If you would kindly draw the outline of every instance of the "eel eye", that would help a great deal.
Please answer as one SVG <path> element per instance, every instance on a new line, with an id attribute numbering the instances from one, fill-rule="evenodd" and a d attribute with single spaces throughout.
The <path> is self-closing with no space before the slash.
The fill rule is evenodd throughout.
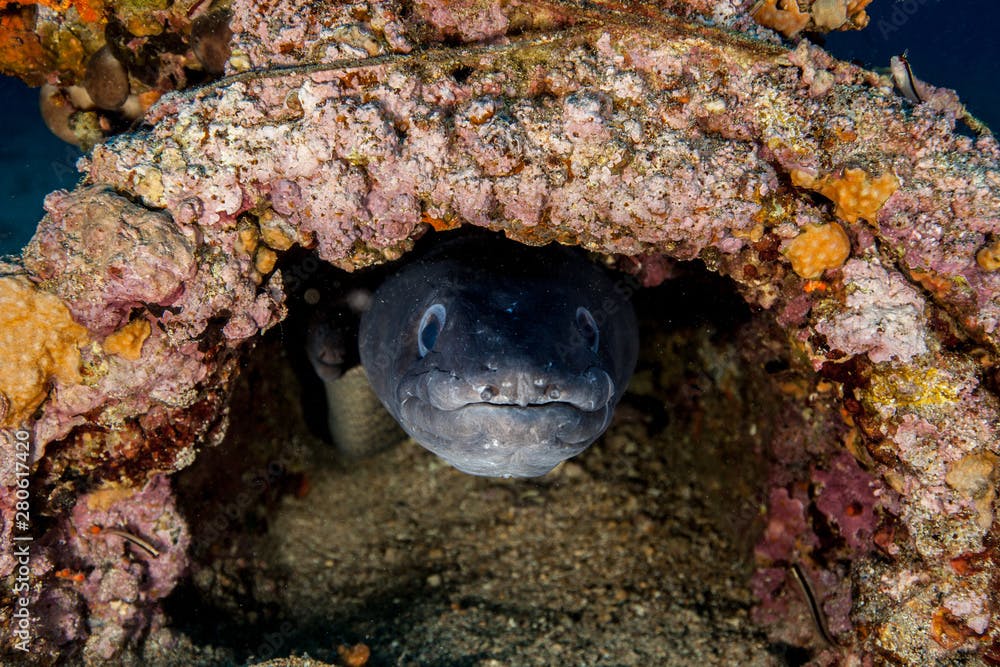
<path id="1" fill-rule="evenodd" d="M 577 308 L 576 313 L 576 325 L 578 330 L 584 341 L 594 353 L 597 351 L 599 343 L 599 328 L 594 318 L 588 309 L 582 306 Z"/>
<path id="2" fill-rule="evenodd" d="M 423 314 L 418 327 L 418 336 L 417 334 L 419 355 L 422 359 L 433 348 L 440 332 L 444 325 L 446 317 L 446 310 L 444 306 L 438 302 L 428 307 Z"/>

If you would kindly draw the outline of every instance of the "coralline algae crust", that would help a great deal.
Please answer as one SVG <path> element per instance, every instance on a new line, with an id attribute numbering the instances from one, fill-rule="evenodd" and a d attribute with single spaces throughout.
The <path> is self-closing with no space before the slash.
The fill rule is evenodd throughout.
<path id="1" fill-rule="evenodd" d="M 927 351 L 925 330 L 923 326 L 925 302 L 916 290 L 900 275 L 887 272 L 878 261 L 850 260 L 841 272 L 847 294 L 844 310 L 817 323 L 815 330 L 825 335 L 830 346 L 851 356 L 865 354 L 874 362 L 883 362 L 895 359 L 905 362 Z"/>
<path id="2" fill-rule="evenodd" d="M 25 313 L 33 302 L 60 302 L 32 325 L 56 334 L 57 365 L 42 353 L 14 357 L 10 368 L 57 382 L 48 397 L 34 390 L 14 399 L 4 384 L 5 425 L 39 407 L 33 423 L 35 482 L 55 508 L 111 482 L 163 495 L 166 483 L 146 479 L 190 464 L 198 445 L 216 440 L 225 429 L 225 404 L 240 355 L 285 315 L 280 253 L 298 243 L 346 270 L 398 257 L 427 226 L 481 225 L 531 244 L 555 240 L 630 257 L 646 284 L 663 275 L 663 260 L 697 258 L 735 280 L 748 301 L 777 313 L 793 347 L 825 378 L 826 392 L 842 402 L 841 422 L 818 435 L 848 448 L 866 470 L 844 457 L 826 456 L 807 474 L 815 499 L 796 487 L 792 472 L 775 471 L 768 528 L 760 547 L 762 609 L 777 586 L 773 570 L 828 549 L 809 524 L 811 503 L 835 531 L 838 554 L 852 554 L 853 599 L 845 568 L 806 565 L 832 592 L 827 600 L 837 632 L 853 636 L 857 651 L 909 664 L 1000 646 L 993 601 L 976 592 L 996 571 L 992 526 L 1000 409 L 981 360 L 997 354 L 1000 278 L 976 255 L 994 239 L 1000 220 L 1000 153 L 992 136 L 972 140 L 955 135 L 953 108 L 908 108 L 880 79 L 803 42 L 795 51 L 666 16 L 655 19 L 590 5 L 540 3 L 545 19 L 534 25 L 512 4 L 422 2 L 417 32 L 383 6 L 368 15 L 374 29 L 324 27 L 315 36 L 294 22 L 278 36 L 250 2 L 233 5 L 234 53 L 229 65 L 274 66 L 264 45 L 285 39 L 295 58 L 316 51 L 354 60 L 332 65 L 244 73 L 207 87 L 164 96 L 145 119 L 150 127 L 100 144 L 84 162 L 85 185 L 47 198 L 47 214 L 23 257 L 24 278 L 0 278 Z M 129 569 L 125 580 L 96 580 L 81 598 L 93 615 L 114 599 L 141 598 L 150 582 Z M 94 656 L 111 656 L 135 638 L 94 632 L 86 644 Z M 795 238 L 822 224 L 836 237 L 807 251 L 796 269 Z M 489 38 L 492 43 L 406 56 L 414 44 Z M 173 557 L 184 559 L 183 524 L 177 516 L 171 541 Z M 90 517 L 63 517 L 77 537 Z M 274 15 L 302 9 L 291 0 L 273 6 Z M 955 570 L 959 558 L 974 562 L 974 576 Z M 0 509 L 9 516 L 11 486 L 4 487 Z M 80 626 L 66 621 L 63 636 L 81 637 Z M 73 600 L 52 598 L 53 608 L 72 609 Z M 153 519 L 142 515 L 132 527 L 145 530 Z"/>

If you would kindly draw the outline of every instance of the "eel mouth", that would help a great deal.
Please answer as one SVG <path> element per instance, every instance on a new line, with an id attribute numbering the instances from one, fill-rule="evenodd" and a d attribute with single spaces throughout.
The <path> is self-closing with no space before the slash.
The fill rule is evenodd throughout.
<path id="1" fill-rule="evenodd" d="M 408 378 L 400 383 L 397 398 L 401 404 L 409 399 L 418 399 L 441 411 L 448 412 L 478 406 L 532 409 L 548 406 L 568 406 L 583 412 L 598 411 L 615 401 L 615 383 L 607 372 L 597 367 L 591 367 L 578 374 L 559 374 L 535 372 L 528 370 L 510 370 L 505 373 L 487 374 L 468 379 L 458 373 L 440 369 L 433 369 Z"/>
<path id="2" fill-rule="evenodd" d="M 461 471 L 476 475 L 510 477 L 531 477 L 545 474 L 562 461 L 580 453 L 599 437 L 610 423 L 615 401 L 615 385 L 608 372 L 592 366 L 579 374 L 544 374 L 528 370 L 485 374 L 469 380 L 453 372 L 435 369 L 409 376 L 399 385 L 396 418 L 411 437 Z"/>
<path id="3" fill-rule="evenodd" d="M 599 437 L 610 423 L 613 407 L 610 402 L 591 410 L 583 410 L 572 404 L 561 402 L 526 405 L 501 405 L 485 402 L 473 403 L 449 410 L 440 410 L 430 403 L 411 396 L 400 404 L 399 421 L 406 431 L 421 444 L 463 472 L 478 475 L 508 477 L 533 477 L 545 474 L 562 461 L 580 453 Z"/>

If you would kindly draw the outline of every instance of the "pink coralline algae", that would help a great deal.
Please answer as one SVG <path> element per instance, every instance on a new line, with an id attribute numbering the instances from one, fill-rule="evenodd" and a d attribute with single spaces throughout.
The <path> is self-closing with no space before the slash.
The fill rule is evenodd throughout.
<path id="1" fill-rule="evenodd" d="M 353 14 L 343 5 L 278 0 L 268 5 L 235 2 L 229 77 L 203 88 L 165 95 L 148 113 L 146 127 L 98 146 L 81 164 L 86 182 L 74 192 L 55 194 L 19 268 L 34 290 L 58 296 L 90 336 L 80 350 L 80 378 L 58 383 L 32 419 L 34 482 L 55 507 L 112 481 L 141 489 L 150 475 L 179 469 L 224 431 L 226 402 L 240 354 L 285 315 L 280 253 L 297 244 L 347 270 L 399 257 L 427 227 L 474 223 L 532 244 L 556 240 L 609 254 L 649 258 L 650 271 L 662 277 L 665 259 L 699 259 L 732 278 L 748 301 L 775 314 L 796 352 L 815 370 L 832 409 L 797 454 L 776 440 L 772 479 L 769 530 L 760 546 L 765 597 L 775 590 L 774 577 L 796 557 L 823 588 L 831 625 L 856 652 L 898 664 L 927 664 L 1000 650 L 996 601 L 981 593 L 999 574 L 993 529 L 1000 433 L 995 371 L 1000 338 L 1000 272 L 984 270 L 975 257 L 1000 231 L 1000 151 L 993 136 L 971 139 L 955 133 L 955 108 L 910 107 L 885 80 L 802 42 L 796 50 L 659 13 L 653 4 L 627 12 L 588 3 L 542 2 L 530 17 L 519 2 L 416 2 L 405 16 L 389 3 L 369 3 Z M 106 579 L 106 564 L 126 547 L 103 534 L 96 539 L 116 553 L 101 555 L 81 532 L 92 518 L 73 515 L 65 528 L 101 574 L 82 595 L 95 618 L 111 619 L 111 601 L 150 600 L 157 578 L 140 580 L 142 554 L 133 554 L 122 581 Z M 808 227 L 836 222 L 851 242 L 850 259 L 807 280 L 794 272 L 782 251 Z M 829 185 L 841 179 L 891 184 L 859 214 Z M 94 625 L 86 645 L 101 656 L 132 639 Z M 155 534 L 180 559 L 184 537 Z M 150 331 L 122 354 L 120 340 L 146 328 Z M 152 537 L 149 516 L 127 526 Z M 63 636 L 82 636 L 81 626 L 66 622 Z M 720 7 L 729 27 L 748 25 Z M 436 40 L 465 43 L 445 49 Z"/>
<path id="2" fill-rule="evenodd" d="M 927 351 L 924 332 L 919 324 L 923 316 L 924 304 L 917 291 L 901 275 L 889 273 L 876 262 L 853 260 L 845 265 L 842 272 L 846 293 L 845 310 L 817 324 L 816 331 L 826 336 L 829 346 L 850 356 L 866 354 L 874 362 L 889 361 L 894 358 L 904 362 Z"/>
<path id="3" fill-rule="evenodd" d="M 80 639 L 86 640 L 82 649 L 84 660 L 94 664 L 111 664 L 120 659 L 124 648 L 137 645 L 153 625 L 164 623 L 157 602 L 170 592 L 185 572 L 189 539 L 187 527 L 175 506 L 169 480 L 157 475 L 141 490 L 108 488 L 80 496 L 72 510 L 38 544 L 32 545 L 34 579 L 49 576 L 47 585 L 31 590 L 32 609 L 38 614 L 37 639 L 34 648 L 52 654 Z M 148 553 L 121 534 L 133 535 L 154 549 L 156 553 Z"/>
<path id="4" fill-rule="evenodd" d="M 165 477 L 153 477 L 144 489 L 135 493 L 106 490 L 93 492 L 79 499 L 65 525 L 67 547 L 74 552 L 79 563 L 89 573 L 80 586 L 79 592 L 88 605 L 88 621 L 90 633 L 83 651 L 103 660 L 112 660 L 124 644 L 137 641 L 147 631 L 158 600 L 166 596 L 184 573 L 189 536 L 186 524 L 174 505 L 169 482 Z M 156 549 L 156 554 L 148 553 L 120 535 L 107 530 L 138 531 L 138 536 Z"/>
<path id="5" fill-rule="evenodd" d="M 197 267 L 194 255 L 194 230 L 179 228 L 169 216 L 142 208 L 104 188 L 90 188 L 77 193 L 55 192 L 46 199 L 46 209 L 49 215 L 24 253 L 25 264 L 36 277 L 51 283 L 56 294 L 69 304 L 75 319 L 95 334 L 106 335 L 125 322 L 132 309 L 148 304 L 171 305 L 182 292 L 183 284 L 194 276 Z"/>
<path id="6" fill-rule="evenodd" d="M 830 470 L 816 470 L 812 475 L 818 487 L 815 503 L 817 509 L 836 527 L 837 531 L 854 553 L 862 553 L 873 548 L 872 538 L 877 524 L 877 518 L 875 514 L 876 496 L 874 487 L 880 486 L 878 482 L 870 479 L 859 466 L 853 457 L 844 452 L 832 460 Z"/>
<path id="7" fill-rule="evenodd" d="M 141 415 L 138 425 L 146 432 L 166 414 L 199 402 L 199 385 L 219 367 L 197 342 L 214 320 L 222 336 L 235 342 L 245 339 L 273 322 L 276 313 L 283 313 L 282 296 L 270 288 L 259 290 L 238 277 L 252 265 L 252 256 L 244 252 L 239 259 L 206 249 L 195 256 L 197 228 L 177 225 L 169 216 L 139 207 L 105 187 L 87 187 L 71 193 L 55 193 L 47 199 L 48 214 L 24 253 L 24 265 L 47 287 L 64 300 L 77 321 L 85 325 L 98 341 L 128 325 L 131 314 L 158 323 L 141 343 L 139 361 L 116 354 L 97 344 L 82 348 L 82 383 L 57 387 L 34 426 L 38 456 L 46 442 L 64 437 L 72 428 L 88 422 L 80 416 L 89 413 L 94 423 L 117 425 L 130 416 Z M 223 312 L 233 313 L 223 322 L 216 315 Z M 165 460 L 162 471 L 176 466 Z M 174 317 L 175 312 L 185 312 L 185 317 Z"/>

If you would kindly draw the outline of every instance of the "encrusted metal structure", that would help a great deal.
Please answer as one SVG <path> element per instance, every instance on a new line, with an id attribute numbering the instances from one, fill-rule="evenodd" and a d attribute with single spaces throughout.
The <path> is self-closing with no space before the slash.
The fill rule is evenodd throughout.
<path id="1" fill-rule="evenodd" d="M 916 107 L 896 94 L 886 78 L 834 59 L 806 41 L 789 50 L 752 21 L 746 3 L 398 2 L 325 3 L 276 0 L 265 5 L 238 0 L 230 7 L 232 36 L 226 76 L 205 86 L 165 95 L 147 112 L 142 127 L 99 144 L 81 164 L 85 185 L 46 198 L 46 215 L 20 260 L 5 266 L 0 282 L 0 423 L 10 435 L 24 428 L 33 442 L 28 467 L 41 511 L 53 517 L 46 549 L 31 565 L 36 580 L 52 582 L 71 561 L 92 566 L 87 586 L 75 595 L 50 585 L 30 592 L 51 608 L 48 650 L 83 641 L 91 655 L 111 660 L 137 635 L 181 571 L 188 536 L 161 477 L 188 465 L 225 430 L 227 399 L 241 353 L 285 315 L 280 255 L 297 244 L 345 270 L 398 258 L 428 226 L 482 225 L 529 244 L 557 241 L 632 259 L 646 283 L 656 283 L 662 258 L 697 259 L 736 282 L 747 301 L 770 312 L 842 403 L 839 453 L 812 482 L 837 492 L 810 499 L 777 474 L 770 498 L 767 529 L 758 548 L 761 605 L 769 607 L 768 574 L 797 561 L 822 571 L 819 541 L 809 538 L 808 509 L 814 502 L 838 529 L 852 557 L 853 599 L 837 625 L 848 654 L 906 664 L 939 664 L 962 655 L 1000 661 L 998 555 L 994 532 L 1000 429 L 996 363 L 1000 333 L 1000 151 L 994 137 L 956 134 L 961 107 L 946 90 Z M 127 514 L 130 525 L 147 526 L 168 548 L 151 572 L 123 572 L 79 534 Z M 5 437 L 0 502 L 0 576 L 15 577 L 16 437 Z M 753 15 L 808 14 L 807 7 L 771 3 Z M 817 1 L 824 13 L 807 26 L 830 27 L 841 10 Z M 862 25 L 863 3 L 844 3 L 845 24 Z M 87 637 L 82 616 L 115 618 Z"/>

